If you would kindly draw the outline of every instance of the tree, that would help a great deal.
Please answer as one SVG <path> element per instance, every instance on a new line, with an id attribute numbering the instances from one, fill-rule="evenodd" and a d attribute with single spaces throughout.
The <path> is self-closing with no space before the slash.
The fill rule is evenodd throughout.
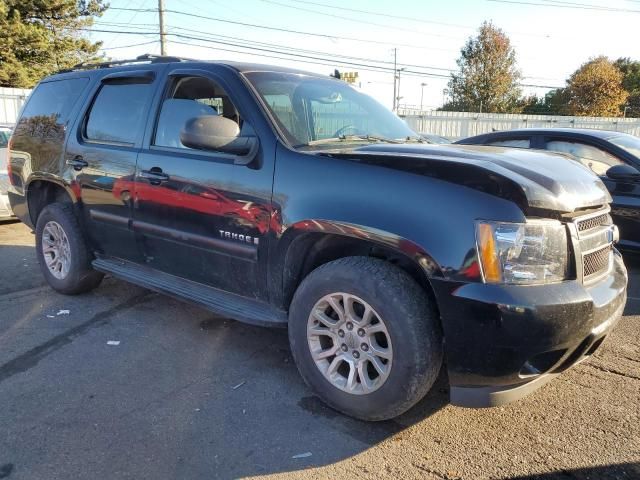
<path id="1" fill-rule="evenodd" d="M 96 58 L 101 42 L 93 43 L 83 36 L 83 30 L 92 25 L 94 17 L 101 15 L 107 8 L 102 0 L 0 0 L 0 86 L 30 88 L 40 79 L 57 70 L 70 67 L 78 63 Z"/>
<path id="2" fill-rule="evenodd" d="M 584 116 L 620 116 L 621 110 L 627 99 L 629 93 L 622 87 L 623 73 L 608 58 L 601 56 L 590 60 L 584 64 L 573 73 L 567 82 L 568 104 L 570 114 Z"/>
<path id="3" fill-rule="evenodd" d="M 461 55 L 457 61 L 459 72 L 453 74 L 449 84 L 449 89 L 451 93 L 451 102 L 442 108 L 446 110 L 478 111 L 503 113 L 517 110 L 520 91 L 518 84 L 521 78 L 521 74 L 517 67 L 516 55 L 509 39 L 503 31 L 489 22 L 484 22 L 479 29 L 477 37 L 469 39 L 461 50 Z"/>
<path id="4" fill-rule="evenodd" d="M 543 98 L 532 96 L 523 100 L 524 105 L 521 111 L 525 114 L 552 115 L 570 115 L 568 104 L 569 99 L 567 90 L 563 88 L 548 91 Z"/>
<path id="5" fill-rule="evenodd" d="M 630 58 L 619 58 L 613 64 L 622 72 L 623 78 L 622 84 L 624 88 L 629 94 L 626 104 L 622 109 L 627 108 L 630 116 L 640 117 L 640 61 L 631 60 Z"/>

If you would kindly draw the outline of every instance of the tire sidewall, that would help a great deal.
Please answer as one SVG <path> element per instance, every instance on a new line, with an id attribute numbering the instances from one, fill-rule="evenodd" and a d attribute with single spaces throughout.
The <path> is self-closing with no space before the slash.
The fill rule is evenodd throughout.
<path id="1" fill-rule="evenodd" d="M 56 290 L 65 293 L 73 293 L 83 281 L 86 274 L 84 267 L 87 261 L 84 240 L 78 233 L 78 227 L 75 217 L 70 217 L 69 207 L 57 204 L 51 204 L 44 208 L 38 218 L 36 226 L 36 250 L 38 261 L 43 274 L 49 284 Z M 59 224 L 68 239 L 70 252 L 70 259 L 69 272 L 65 278 L 61 279 L 55 277 L 49 270 L 46 264 L 42 248 L 42 240 L 45 225 L 50 221 L 54 221 Z"/>
<path id="2" fill-rule="evenodd" d="M 295 295 L 290 312 L 289 335 L 293 354 L 301 374 L 314 391 L 333 407 L 350 415 L 369 420 L 390 418 L 396 412 L 407 408 L 424 395 L 435 379 L 440 369 L 442 358 L 439 330 L 434 332 L 433 325 L 433 316 L 423 291 L 419 287 L 403 292 L 398 290 L 396 285 L 386 284 L 378 278 L 358 275 L 357 269 L 328 268 L 311 274 L 301 285 Z M 307 324 L 309 315 L 316 302 L 324 296 L 336 292 L 350 293 L 369 303 L 384 322 L 388 332 L 393 350 L 393 360 L 389 376 L 381 387 L 369 394 L 356 395 L 345 392 L 332 385 L 317 367 L 311 355 L 307 340 Z M 417 313 L 424 317 L 407 321 L 410 316 L 415 317 Z M 354 412 L 354 402 L 357 406 Z"/>

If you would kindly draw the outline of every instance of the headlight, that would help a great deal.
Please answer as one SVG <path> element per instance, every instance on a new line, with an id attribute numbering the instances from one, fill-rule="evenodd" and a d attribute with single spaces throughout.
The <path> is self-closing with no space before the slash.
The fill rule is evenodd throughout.
<path id="1" fill-rule="evenodd" d="M 524 224 L 495 222 L 479 222 L 475 225 L 478 250 L 484 281 L 488 283 L 527 284 L 542 284 L 558 282 L 567 278 L 568 253 L 566 228 L 559 222 L 543 220 L 539 222 L 535 220 Z"/>

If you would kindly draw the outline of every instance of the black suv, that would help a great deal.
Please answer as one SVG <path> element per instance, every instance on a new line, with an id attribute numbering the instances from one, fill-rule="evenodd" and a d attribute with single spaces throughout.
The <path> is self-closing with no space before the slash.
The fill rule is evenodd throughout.
<path id="1" fill-rule="evenodd" d="M 146 56 L 133 61 L 80 67 L 45 78 L 33 92 L 14 131 L 10 146 L 10 202 L 17 216 L 35 229 L 40 267 L 52 288 L 71 295 L 97 287 L 105 273 L 200 305 L 220 314 L 248 323 L 288 327 L 292 352 L 303 378 L 318 395 L 335 408 L 360 419 L 381 420 L 403 413 L 427 393 L 445 361 L 452 403 L 465 406 L 493 406 L 517 399 L 593 353 L 620 317 L 626 298 L 627 272 L 614 246 L 616 231 L 609 214 L 610 196 L 599 178 L 579 165 L 550 153 L 480 147 L 429 145 L 384 107 L 339 79 L 274 67 L 247 64 L 186 61 L 176 58 Z"/>

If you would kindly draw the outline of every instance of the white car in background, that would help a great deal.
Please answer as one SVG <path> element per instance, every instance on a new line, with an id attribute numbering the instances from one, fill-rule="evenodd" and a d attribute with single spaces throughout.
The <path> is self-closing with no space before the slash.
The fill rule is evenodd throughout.
<path id="1" fill-rule="evenodd" d="M 12 217 L 14 216 L 10 206 L 7 193 L 9 185 L 7 166 L 8 143 L 11 132 L 10 128 L 0 127 L 0 220 Z"/>

